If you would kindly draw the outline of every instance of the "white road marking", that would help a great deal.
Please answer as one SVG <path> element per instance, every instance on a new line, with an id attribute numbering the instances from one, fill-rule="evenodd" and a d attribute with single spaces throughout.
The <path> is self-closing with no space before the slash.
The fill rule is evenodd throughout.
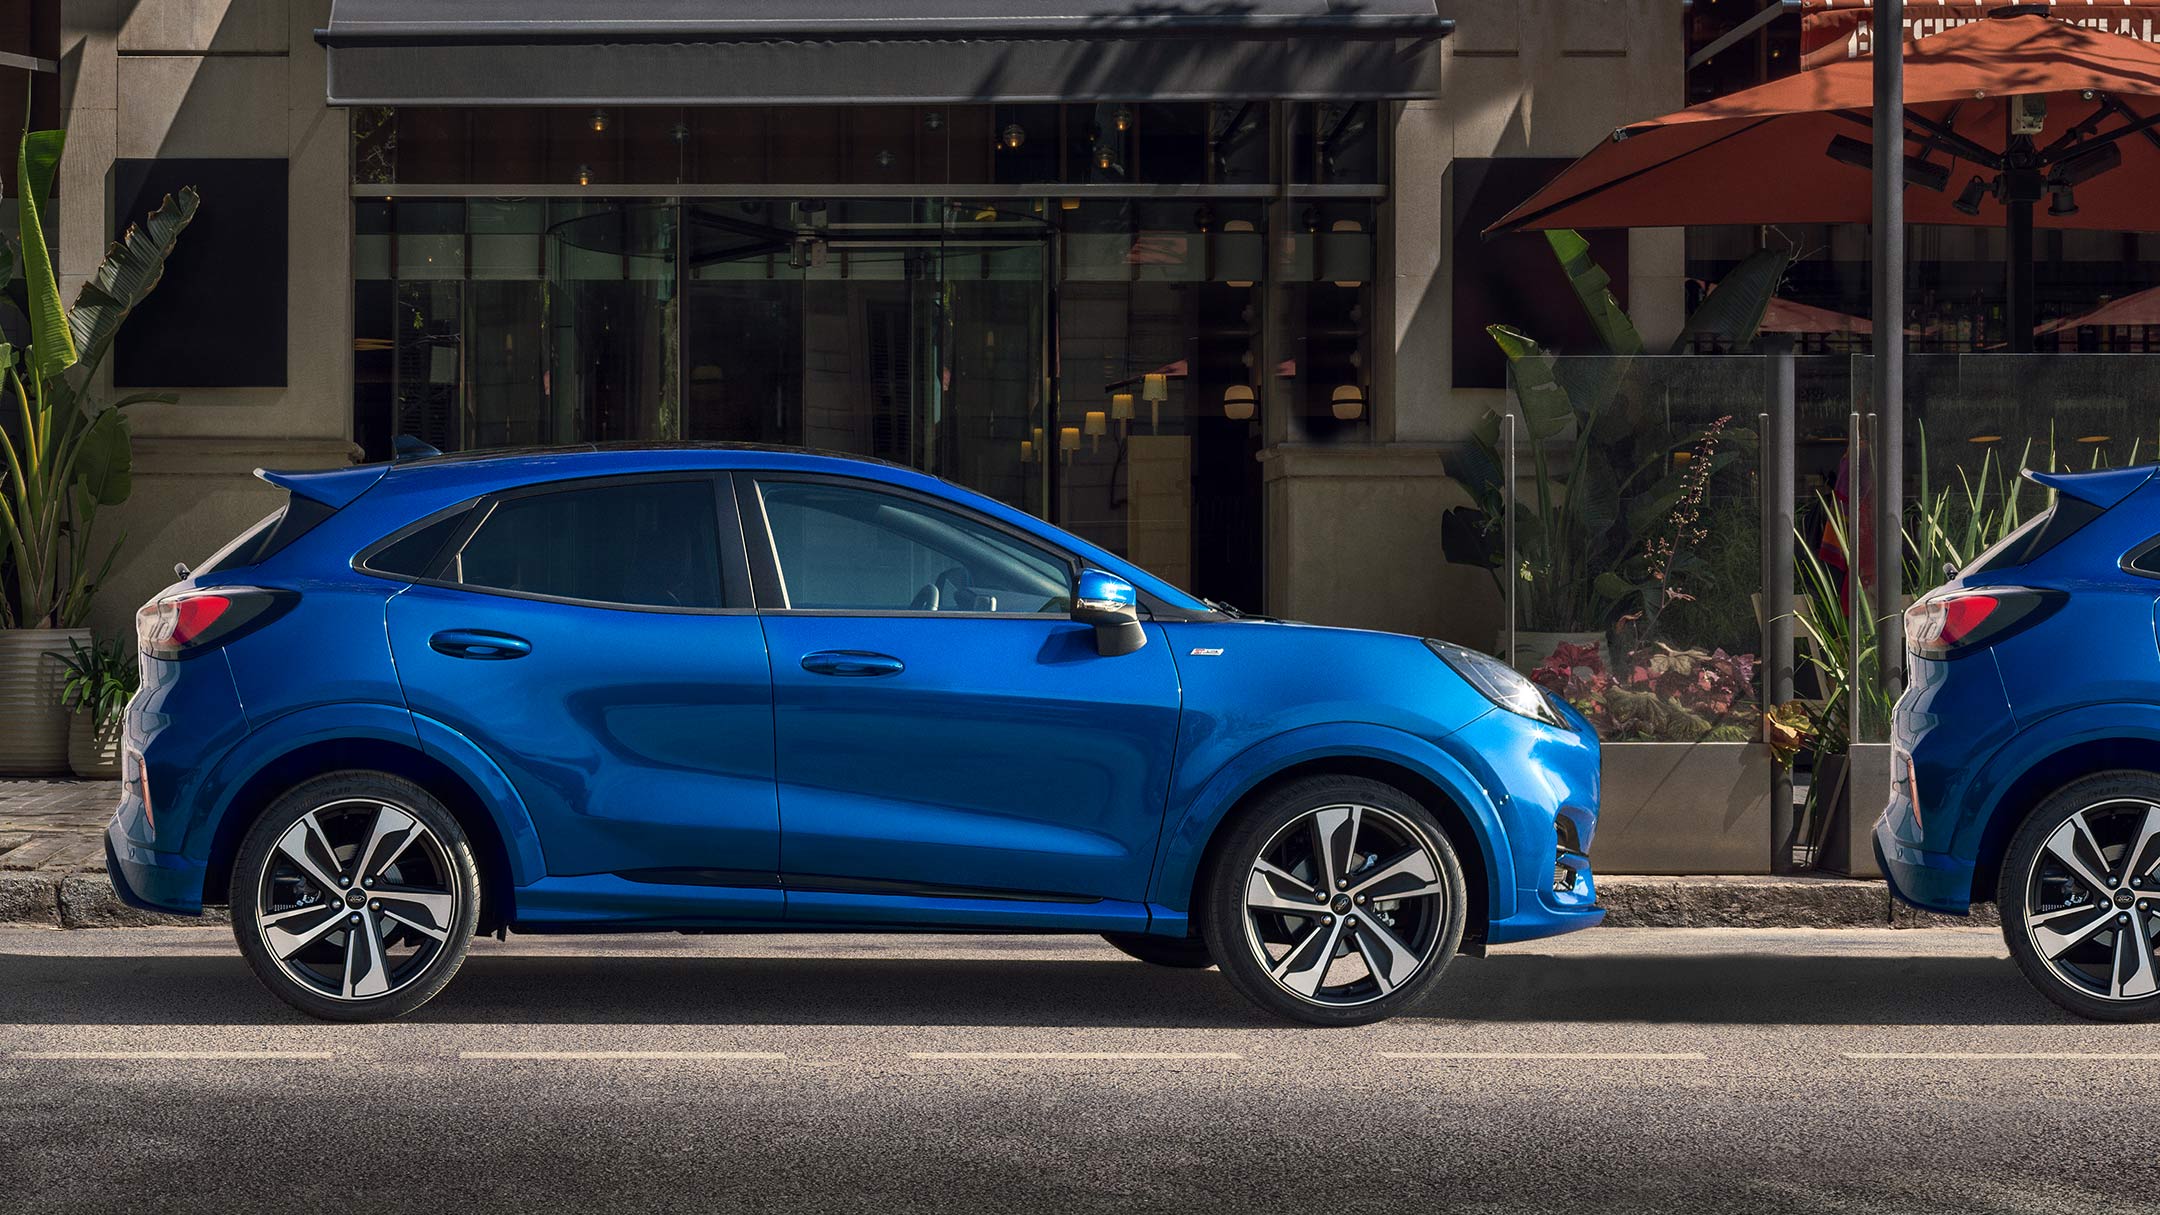
<path id="1" fill-rule="evenodd" d="M 1844 1052 L 1843 1057 L 1849 1060 L 1864 1061 L 1919 1060 L 1950 1061 L 2160 1061 L 2160 1053 L 2030 1052 L 1886 1052 L 1874 1053 Z"/>
<path id="2" fill-rule="evenodd" d="M 334 1052 L 247 1050 L 153 1050 L 131 1051 L 27 1051 L 10 1051 L 11 1058 L 30 1060 L 326 1060 L 334 1058 Z"/>
<path id="3" fill-rule="evenodd" d="M 1559 1061 L 1706 1061 L 1708 1056 L 1697 1052 L 1668 1053 L 1630 1052 L 1381 1052 L 1380 1057 L 1398 1060 L 1534 1060 Z"/>
<path id="4" fill-rule="evenodd" d="M 1237 1060 L 1244 1057 L 1237 1052 L 1099 1051 L 1065 1052 L 980 1051 L 930 1052 L 918 1051 L 909 1053 L 910 1058 L 925 1060 L 963 1061 L 970 1060 L 1039 1060 L 1062 1061 L 1119 1060 Z"/>
<path id="5" fill-rule="evenodd" d="M 715 1060 L 772 1061 L 787 1058 L 783 1052 L 740 1051 L 595 1050 L 569 1050 L 565 1051 L 460 1051 L 458 1058 L 465 1060 L 513 1061 L 615 1061 L 670 1060 L 695 1061 Z"/>

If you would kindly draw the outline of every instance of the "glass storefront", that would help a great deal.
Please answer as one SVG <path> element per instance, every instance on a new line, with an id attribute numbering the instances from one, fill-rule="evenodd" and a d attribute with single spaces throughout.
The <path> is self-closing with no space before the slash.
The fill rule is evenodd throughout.
<path id="1" fill-rule="evenodd" d="M 904 462 L 1046 517 L 1195 591 L 1254 606 L 1262 599 L 1259 447 L 1268 442 L 1369 442 L 1381 143 L 1370 106 L 1195 105 L 801 108 L 767 111 L 374 111 L 355 125 L 355 438 L 376 459 L 404 432 L 445 450 L 626 439 L 747 441 L 819 448 Z"/>

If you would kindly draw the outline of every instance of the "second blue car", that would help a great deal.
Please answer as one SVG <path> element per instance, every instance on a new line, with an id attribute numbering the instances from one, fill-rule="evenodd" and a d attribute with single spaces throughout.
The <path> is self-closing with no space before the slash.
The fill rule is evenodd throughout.
<path id="1" fill-rule="evenodd" d="M 681 448 L 563 449 L 264 475 L 288 503 L 141 610 L 143 683 L 126 716 L 123 803 L 108 833 L 108 870 L 124 899 L 170 912 L 228 903 L 240 949 L 273 992 L 303 1011 L 336 1020 L 390 1017 L 418 1007 L 452 980 L 476 931 L 944 930 L 1096 933 L 1145 962 L 1221 969 L 1251 999 L 1283 1016 L 1326 1026 L 1370 1022 L 1412 1005 L 1457 954 L 1598 923 L 1588 858 L 1598 799 L 1599 745 L 1583 719 L 1498 661 L 1433 640 L 1249 619 L 1194 598 L 1078 538 L 987 498 L 900 467 L 790 450 Z"/>

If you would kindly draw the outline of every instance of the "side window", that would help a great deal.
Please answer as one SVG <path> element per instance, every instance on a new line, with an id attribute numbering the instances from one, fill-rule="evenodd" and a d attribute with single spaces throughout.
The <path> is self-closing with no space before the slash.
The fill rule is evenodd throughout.
<path id="1" fill-rule="evenodd" d="M 468 512 L 459 511 L 434 522 L 376 550 L 363 561 L 361 568 L 371 573 L 408 579 L 424 578 L 432 569 L 441 550 L 461 528 Z"/>
<path id="2" fill-rule="evenodd" d="M 757 487 L 769 529 L 788 607 L 798 609 L 1028 613 L 1068 611 L 1071 571 L 1062 559 L 965 516 L 898 495 L 824 482 L 760 481 Z"/>
<path id="3" fill-rule="evenodd" d="M 702 479 L 593 485 L 499 499 L 453 559 L 443 577 L 463 585 L 565 599 L 643 607 L 698 609 L 724 608 L 720 551 L 712 482 Z"/>

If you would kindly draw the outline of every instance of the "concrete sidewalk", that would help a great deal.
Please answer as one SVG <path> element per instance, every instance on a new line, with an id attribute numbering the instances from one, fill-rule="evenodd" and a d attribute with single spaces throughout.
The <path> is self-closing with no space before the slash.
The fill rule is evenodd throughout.
<path id="1" fill-rule="evenodd" d="M 102 833 L 119 796 L 117 783 L 101 781 L 0 779 L 0 922 L 74 928 L 205 922 L 199 919 L 148 915 L 120 904 L 104 876 Z M 1600 876 L 1597 884 L 1612 927 L 1821 928 L 1925 927 L 1996 922 L 1989 907 L 1971 919 L 1925 915 L 1893 903 L 1883 882 L 1811 877 L 1680 876 L 1676 877 Z"/>

